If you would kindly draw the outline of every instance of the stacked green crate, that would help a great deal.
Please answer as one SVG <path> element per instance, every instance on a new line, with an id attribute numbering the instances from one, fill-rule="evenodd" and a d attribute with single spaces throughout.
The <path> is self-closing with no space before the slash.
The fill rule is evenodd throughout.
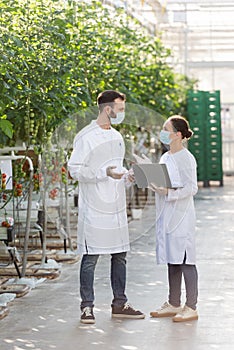
<path id="1" fill-rule="evenodd" d="M 204 123 L 204 117 L 205 111 L 203 94 L 197 91 L 190 91 L 188 97 L 188 102 L 187 106 L 188 110 L 188 117 L 190 124 L 191 129 L 193 130 L 194 134 L 189 143 L 189 148 L 191 152 L 195 157 L 197 162 L 197 171 L 198 181 L 203 181 L 206 175 L 205 173 L 206 163 L 205 165 L 206 154 L 205 156 L 206 150 L 205 145 L 206 143 Z"/>
<path id="2" fill-rule="evenodd" d="M 219 90 L 214 92 L 205 92 L 206 99 L 207 103 L 207 170 L 208 180 L 213 180 L 220 181 L 221 185 L 223 184 L 222 156 L 222 144 L 221 123 L 221 119 L 220 115 L 221 113 L 220 98 L 220 94 Z"/>
<path id="3" fill-rule="evenodd" d="M 194 132 L 194 135 L 189 142 L 189 149 L 194 155 L 197 161 L 198 167 L 197 173 L 198 177 L 198 181 L 203 181 L 205 186 L 209 186 L 209 181 L 219 181 L 221 186 L 223 183 L 222 154 L 221 118 L 220 117 L 220 92 L 218 91 L 211 92 L 201 91 L 190 91 L 188 95 L 188 117 L 191 128 Z"/>

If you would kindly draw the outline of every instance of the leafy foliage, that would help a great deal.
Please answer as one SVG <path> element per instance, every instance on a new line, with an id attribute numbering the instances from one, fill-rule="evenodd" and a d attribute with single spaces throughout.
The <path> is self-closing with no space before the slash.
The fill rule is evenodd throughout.
<path id="1" fill-rule="evenodd" d="M 13 134 L 13 128 L 12 123 L 7 120 L 6 119 L 6 115 L 5 115 L 0 118 L 0 137 L 5 137 L 12 138 Z M 2 136 L 1 134 L 2 132 Z"/>
<path id="2" fill-rule="evenodd" d="M 2 138 L 2 145 L 13 145 L 18 141 L 24 141 L 29 146 L 33 144 L 44 145 L 50 137 L 55 128 L 71 115 L 82 109 L 94 105 L 99 92 L 105 89 L 117 89 L 127 94 L 127 101 L 148 107 L 166 116 L 183 111 L 187 89 L 193 84 L 182 77 L 176 75 L 167 63 L 167 59 L 171 53 L 163 45 L 159 38 L 150 36 L 137 22 L 127 16 L 124 12 L 113 10 L 109 11 L 96 1 L 91 4 L 85 2 L 57 0 L 1 0 L 0 8 L 0 115 L 6 115 L 8 120 L 14 125 L 14 136 L 11 140 Z M 0 124 L 1 129 L 5 128 L 4 124 Z M 8 128 L 8 137 L 10 132 Z"/>

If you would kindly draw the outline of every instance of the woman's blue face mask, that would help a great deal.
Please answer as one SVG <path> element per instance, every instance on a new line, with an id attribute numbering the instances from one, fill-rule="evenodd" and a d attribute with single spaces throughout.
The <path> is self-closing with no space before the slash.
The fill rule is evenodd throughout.
<path id="1" fill-rule="evenodd" d="M 171 132 L 170 131 L 162 130 L 161 129 L 159 137 L 161 142 L 166 145 L 169 145 L 170 144 L 172 140 L 171 141 L 170 136 Z"/>

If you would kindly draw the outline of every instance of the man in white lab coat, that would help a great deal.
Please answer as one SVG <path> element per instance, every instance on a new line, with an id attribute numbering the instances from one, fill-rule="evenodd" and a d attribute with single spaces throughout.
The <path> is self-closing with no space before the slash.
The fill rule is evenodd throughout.
<path id="1" fill-rule="evenodd" d="M 114 90 L 108 90 L 101 93 L 97 100 L 99 111 L 98 119 L 94 120 L 77 134 L 74 140 L 73 152 L 68 162 L 68 166 L 71 177 L 79 181 L 78 230 L 78 252 L 83 255 L 81 260 L 80 273 L 81 317 L 81 323 L 96 323 L 93 311 L 94 303 L 94 271 L 100 254 L 111 254 L 111 284 L 113 293 L 112 308 L 112 317 L 143 319 L 145 315 L 128 304 L 125 293 L 126 277 L 126 253 L 130 248 L 126 205 L 125 186 L 134 181 L 133 176 L 123 166 L 125 147 L 121 134 L 110 125 L 123 122 L 125 110 L 125 95 Z"/>

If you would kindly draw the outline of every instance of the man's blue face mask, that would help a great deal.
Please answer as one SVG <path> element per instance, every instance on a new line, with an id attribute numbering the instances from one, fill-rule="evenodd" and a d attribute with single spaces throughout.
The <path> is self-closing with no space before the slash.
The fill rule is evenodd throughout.
<path id="1" fill-rule="evenodd" d="M 115 118 L 111 117 L 110 118 L 111 124 L 118 124 L 122 123 L 125 117 L 125 112 L 118 112 L 117 111 L 116 116 Z"/>

